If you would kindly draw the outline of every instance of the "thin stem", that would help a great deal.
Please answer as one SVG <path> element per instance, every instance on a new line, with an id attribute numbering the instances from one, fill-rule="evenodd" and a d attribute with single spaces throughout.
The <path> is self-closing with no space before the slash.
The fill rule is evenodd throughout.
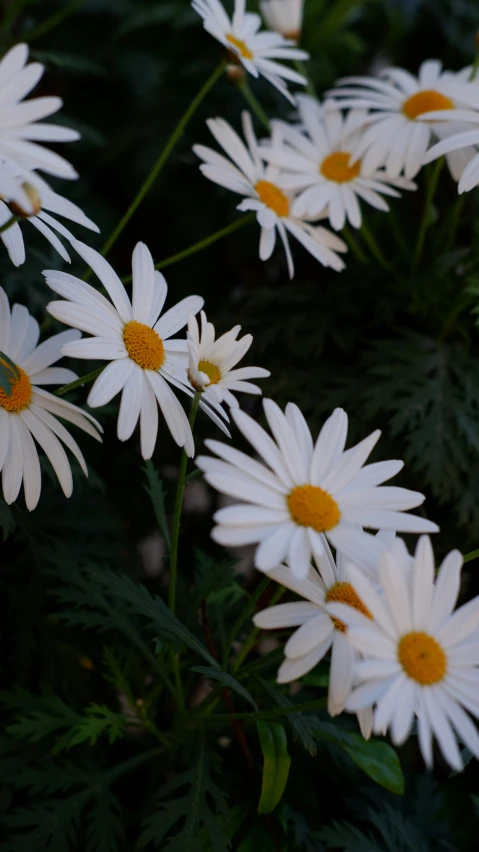
<path id="1" fill-rule="evenodd" d="M 201 251 L 221 239 L 233 233 L 252 221 L 256 217 L 256 213 L 251 213 L 237 220 L 187 248 L 155 264 L 155 269 L 161 270 Z M 121 279 L 123 283 L 128 283 L 132 280 L 132 276 L 130 275 Z"/>
<path id="2" fill-rule="evenodd" d="M 49 18 L 28 32 L 22 37 L 24 41 L 30 43 L 57 26 L 77 11 L 85 4 L 86 0 L 76 0 L 74 2 L 55 13 Z"/>
<path id="3" fill-rule="evenodd" d="M 384 269 L 389 270 L 391 269 L 390 264 L 386 260 L 372 233 L 364 221 L 362 222 L 361 233 L 371 252 L 377 261 Z"/>
<path id="4" fill-rule="evenodd" d="M 269 118 L 265 111 L 253 93 L 246 77 L 241 80 L 238 86 L 248 104 L 258 119 L 269 133 L 271 130 Z"/>
<path id="5" fill-rule="evenodd" d="M 254 627 L 248 639 L 244 644 L 235 660 L 231 672 L 236 673 L 249 653 L 256 643 L 260 630 L 259 628 Z M 280 585 L 276 590 L 270 602 L 269 606 L 275 605 L 281 598 L 285 594 L 286 589 Z"/>
<path id="6" fill-rule="evenodd" d="M 295 60 L 294 64 L 298 72 L 303 75 L 306 80 L 306 85 L 305 87 L 308 94 L 317 99 L 317 93 L 314 85 L 308 72 L 306 63 L 302 60 Z"/>
<path id="7" fill-rule="evenodd" d="M 6 231 L 19 220 L 20 217 L 16 216 L 17 215 L 12 215 L 10 219 L 0 227 L 0 234 L 4 233 Z"/>
<path id="8" fill-rule="evenodd" d="M 417 267 L 422 255 L 426 233 L 430 223 L 430 216 L 434 198 L 440 174 L 444 164 L 444 158 L 440 157 L 436 162 L 428 180 L 427 186 L 426 197 L 415 250 L 414 257 L 414 267 Z"/>
<path id="9" fill-rule="evenodd" d="M 476 51 L 476 54 L 474 62 L 471 71 L 469 79 L 469 81 L 473 81 L 475 79 L 479 66 L 479 51 Z"/>
<path id="10" fill-rule="evenodd" d="M 236 636 L 245 622 L 249 617 L 255 608 L 258 601 L 270 583 L 270 579 L 265 576 L 243 609 L 235 623 L 226 641 L 222 659 L 222 668 L 226 670 L 231 647 Z"/>
<path id="11" fill-rule="evenodd" d="M 170 156 L 192 117 L 208 93 L 223 73 L 225 64 L 223 60 L 210 76 L 193 99 L 185 112 L 180 119 L 159 156 L 126 212 L 102 248 L 101 254 L 106 256 L 156 180 Z"/>
<path id="12" fill-rule="evenodd" d="M 112 783 L 125 774 L 126 774 L 149 760 L 153 759 L 161 754 L 165 752 L 165 747 L 157 747 L 159 748 L 144 752 L 122 763 L 108 771 L 106 774 L 108 782 Z"/>
<path id="13" fill-rule="evenodd" d="M 352 252 L 359 261 L 363 263 L 367 263 L 368 259 L 359 244 L 356 240 L 352 235 L 348 227 L 345 224 L 342 234 L 344 238 Z"/>
<path id="14" fill-rule="evenodd" d="M 479 558 L 479 549 L 477 549 L 464 555 L 463 560 L 464 563 L 466 563 L 473 560 L 477 558 Z"/>
<path id="15" fill-rule="evenodd" d="M 105 366 L 103 366 L 66 385 L 61 387 L 53 393 L 58 396 L 63 396 L 68 392 L 76 388 L 93 381 L 100 375 L 105 368 Z"/>

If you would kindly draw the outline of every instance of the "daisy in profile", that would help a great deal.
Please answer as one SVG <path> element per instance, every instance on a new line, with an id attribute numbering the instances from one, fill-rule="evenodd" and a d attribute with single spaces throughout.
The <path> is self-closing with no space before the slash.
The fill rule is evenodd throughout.
<path id="1" fill-rule="evenodd" d="M 304 0 L 260 0 L 260 9 L 264 20 L 269 29 L 279 33 L 287 39 L 295 41 L 299 41 L 301 36 L 303 17 Z"/>
<path id="2" fill-rule="evenodd" d="M 350 643 L 365 657 L 354 666 L 360 686 L 353 690 L 346 706 L 350 711 L 375 706 L 373 728 L 376 733 L 385 733 L 389 728 L 394 743 L 400 746 L 408 737 L 417 716 L 419 745 L 426 764 L 430 768 L 433 763 L 433 735 L 437 740 L 442 754 L 453 769 L 460 771 L 463 767 L 457 736 L 479 760 L 479 734 L 467 711 L 479 719 L 478 665 L 479 655 L 477 632 L 479 625 L 479 598 L 475 598 L 453 612 L 459 592 L 462 555 L 454 550 L 444 559 L 435 581 L 433 551 L 428 537 L 422 537 L 417 544 L 412 571 L 402 570 L 392 550 L 381 555 L 379 569 L 383 595 L 379 596 L 360 572 L 351 568 L 352 582 L 373 619 L 342 603 L 329 603 L 329 613 L 347 623 Z"/>
<path id="3" fill-rule="evenodd" d="M 337 551 L 374 574 L 383 545 L 372 535 L 362 531 L 358 525 L 370 528 L 418 533 L 437 531 L 437 526 L 429 521 L 403 511 L 420 505 L 425 498 L 422 494 L 398 487 L 377 487 L 402 469 L 402 461 L 386 461 L 364 465 L 380 436 L 379 430 L 345 452 L 348 422 L 346 412 L 337 408 L 323 425 L 315 445 L 305 419 L 296 405 L 289 403 L 284 414 L 272 400 L 266 399 L 262 404 L 273 438 L 243 411 L 232 409 L 230 413 L 236 425 L 263 461 L 259 462 L 247 455 L 217 441 L 206 441 L 206 446 L 220 458 L 200 456 L 196 464 L 204 472 L 206 481 L 220 492 L 244 502 L 218 510 L 214 517 L 217 524 L 212 533 L 213 539 L 222 545 L 233 546 L 258 543 L 254 563 L 259 570 L 269 572 L 285 559 L 296 578 L 308 576 L 312 553 L 321 553 L 326 538 Z"/>
<path id="4" fill-rule="evenodd" d="M 233 17 L 229 18 L 222 4 L 217 0 L 193 0 L 192 7 L 202 17 L 204 28 L 234 55 L 248 73 L 255 77 L 262 76 L 294 104 L 294 99 L 288 90 L 285 81 L 306 85 L 304 76 L 276 60 L 303 60 L 309 58 L 307 53 L 299 49 L 291 42 L 278 33 L 266 31 L 260 32 L 261 22 L 260 15 L 245 12 L 245 0 L 235 0 Z"/>
<path id="5" fill-rule="evenodd" d="M 46 454 L 56 474 L 65 496 L 70 498 L 73 487 L 73 479 L 69 461 L 62 443 L 72 452 L 86 475 L 88 474 L 84 458 L 77 444 L 57 417 L 71 423 L 98 440 L 101 427 L 94 418 L 77 407 L 43 389 L 40 385 L 63 384 L 73 381 L 78 377 L 71 370 L 53 366 L 60 358 L 63 345 L 79 338 L 79 332 L 73 330 L 60 333 L 38 345 L 39 325 L 24 306 L 16 304 L 11 309 L 5 291 L 0 287 L 0 364 L 9 384 L 8 392 L 0 386 L 0 466 L 3 494 L 6 503 L 11 505 L 17 498 L 23 481 L 26 506 L 31 511 L 37 506 L 41 489 L 41 473 L 36 442 Z"/>
<path id="6" fill-rule="evenodd" d="M 245 111 L 242 116 L 243 129 L 248 148 L 228 123 L 220 118 L 210 119 L 207 124 L 212 134 L 228 156 L 228 158 L 205 146 L 196 145 L 193 150 L 204 163 L 199 168 L 208 179 L 242 196 L 244 200 L 237 206 L 240 211 L 254 211 L 261 229 L 259 252 L 261 260 L 268 260 L 274 251 L 277 233 L 285 248 L 290 278 L 294 273 L 294 266 L 289 243 L 288 234 L 293 236 L 314 257 L 323 265 L 341 271 L 345 265 L 337 253 L 347 251 L 345 243 L 325 228 L 316 226 L 314 222 L 319 218 L 297 217 L 292 213 L 295 197 L 293 193 L 282 190 L 278 183 L 280 172 L 276 166 L 265 166 L 261 159 L 261 152 L 253 130 L 251 116 Z M 273 129 L 272 146 L 276 147 L 276 134 L 279 129 Z"/>
<path id="7" fill-rule="evenodd" d="M 349 581 L 346 560 L 339 554 L 336 564 L 327 543 L 323 543 L 323 549 L 320 553 L 313 551 L 315 565 L 310 566 L 308 576 L 300 579 L 294 576 L 286 566 L 280 565 L 273 569 L 268 576 L 300 596 L 302 600 L 273 606 L 255 615 L 253 620 L 256 627 L 267 629 L 297 628 L 285 645 L 285 659 L 278 672 L 277 683 L 287 683 L 300 678 L 313 669 L 331 649 L 331 665 L 329 678 L 328 711 L 331 716 L 342 714 L 354 683 L 354 664 L 361 656 L 348 641 L 347 628 L 343 621 L 329 615 L 327 608 L 330 602 L 342 602 L 356 609 L 368 618 L 372 617 L 353 586 Z M 363 735 L 367 740 L 371 735 L 373 716 L 372 709 L 368 707 L 357 712 L 358 720 Z M 385 548 L 389 546 L 390 541 L 387 537 L 382 543 Z"/>
<path id="8" fill-rule="evenodd" d="M 292 208 L 292 214 L 299 217 L 306 216 L 313 217 L 325 209 L 332 227 L 340 231 L 348 221 L 355 228 L 361 227 L 362 219 L 359 201 L 363 201 L 377 209 L 388 213 L 389 207 L 383 196 L 399 197 L 399 193 L 389 184 L 385 171 L 370 163 L 367 170 L 360 158 L 352 161 L 352 153 L 357 147 L 363 133 L 359 128 L 367 114 L 365 110 L 351 110 L 345 117 L 336 106 L 321 105 L 315 98 L 301 94 L 297 99 L 298 108 L 301 124 L 297 127 L 279 121 L 278 145 L 262 148 L 262 158 L 282 169 L 278 183 L 283 190 L 293 190 L 298 193 Z M 415 184 L 397 177 L 395 184 L 401 183 L 403 188 L 416 189 Z"/>
<path id="9" fill-rule="evenodd" d="M 110 301 L 93 287 L 71 274 L 50 270 L 44 272 L 48 285 L 66 300 L 51 302 L 46 309 L 58 320 L 88 333 L 91 337 L 66 344 L 63 353 L 76 358 L 110 361 L 93 385 L 87 401 L 91 407 L 104 406 L 122 390 L 117 428 L 118 438 L 122 441 L 129 440 L 140 418 L 141 453 L 144 459 L 151 459 L 157 438 L 159 406 L 174 441 L 192 457 L 194 453 L 193 438 L 186 414 L 169 385 L 190 393 L 187 376 L 187 342 L 172 336 L 186 325 L 188 313 L 196 313 L 203 306 L 203 299 L 198 296 L 187 297 L 161 315 L 168 288 L 163 275 L 155 270 L 151 255 L 145 244 L 137 243 L 132 256 L 133 290 L 131 302 L 122 283 L 108 262 L 98 252 L 74 239 L 71 244 L 96 274 L 110 297 Z"/>
<path id="10" fill-rule="evenodd" d="M 444 120 L 452 120 L 450 111 L 454 111 L 455 120 L 460 122 L 462 109 L 479 107 L 479 89 L 475 83 L 466 81 L 453 72 L 443 71 L 441 63 L 436 60 L 426 60 L 420 67 L 417 77 L 404 69 L 391 67 L 384 70 L 379 78 L 355 76 L 338 80 L 337 88 L 328 92 L 328 96 L 333 97 L 341 108 L 358 108 L 374 111 L 366 119 L 367 127 L 353 153 L 352 163 L 361 159 L 366 172 L 385 163 L 387 178 L 397 178 L 403 171 L 406 178 L 413 179 L 424 163 L 424 158 L 435 136 L 435 130 L 438 113 L 443 113 Z"/>
<path id="11" fill-rule="evenodd" d="M 446 155 L 452 175 L 458 182 L 458 194 L 467 193 L 479 184 L 479 154 L 475 146 L 479 145 L 479 112 L 471 111 L 463 112 L 464 121 L 461 127 L 457 126 L 436 144 L 430 148 L 424 159 L 425 164 L 431 162 L 441 156 Z M 450 161 L 458 163 L 455 171 L 451 168 Z"/>

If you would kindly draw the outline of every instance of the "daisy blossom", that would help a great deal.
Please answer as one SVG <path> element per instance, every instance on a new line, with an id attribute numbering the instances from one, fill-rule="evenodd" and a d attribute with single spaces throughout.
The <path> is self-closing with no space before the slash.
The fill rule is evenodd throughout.
<path id="1" fill-rule="evenodd" d="M 445 154 L 449 164 L 453 157 L 457 158 L 458 165 L 456 173 L 450 166 L 451 173 L 458 182 L 458 194 L 470 191 L 479 184 L 479 154 L 475 146 L 479 145 L 479 112 L 464 112 L 463 116 L 465 120 L 461 126 L 454 125 L 451 131 L 428 151 L 424 159 L 425 164 L 430 162 Z"/>
<path id="2" fill-rule="evenodd" d="M 41 472 L 35 440 L 49 458 L 66 498 L 70 496 L 74 485 L 69 461 L 61 442 L 69 449 L 78 461 L 84 473 L 88 475 L 85 461 L 79 447 L 57 417 L 66 420 L 98 440 L 101 427 L 94 418 L 77 407 L 43 389 L 38 385 L 63 384 L 76 380 L 77 376 L 70 370 L 52 365 L 60 359 L 63 345 L 78 338 L 80 333 L 73 330 L 60 333 L 38 345 L 39 325 L 23 305 L 14 304 L 11 310 L 5 291 L 0 287 L 0 362 L 7 373 L 11 373 L 9 395 L 0 387 L 0 466 L 4 499 L 8 505 L 16 500 L 23 482 L 26 506 L 31 511 L 37 506 L 41 489 Z M 13 367 L 4 359 L 3 355 L 7 356 Z"/>
<path id="3" fill-rule="evenodd" d="M 312 551 L 320 553 L 326 537 L 336 550 L 371 572 L 375 572 L 382 545 L 375 537 L 361 530 L 358 525 L 376 529 L 415 532 L 435 532 L 438 526 L 423 518 L 408 514 L 404 510 L 420 505 L 425 498 L 422 494 L 398 487 L 377 487 L 402 469 L 402 461 L 385 461 L 363 466 L 380 436 L 379 430 L 345 452 L 348 418 L 343 409 L 336 409 L 323 426 L 315 445 L 305 419 L 296 405 L 289 403 L 284 415 L 273 400 L 265 399 L 262 405 L 274 439 L 243 411 L 231 409 L 231 414 L 237 426 L 264 462 L 257 462 L 245 454 L 216 441 L 206 441 L 206 446 L 220 458 L 201 456 L 197 460 L 197 465 L 205 474 L 206 481 L 220 492 L 245 502 L 221 509 L 213 516 L 217 524 L 212 533 L 214 540 L 225 546 L 259 543 L 255 553 L 255 566 L 267 573 L 286 559 L 294 575 L 300 578 L 308 575 Z"/>
<path id="4" fill-rule="evenodd" d="M 413 179 L 423 164 L 426 153 L 435 137 L 435 130 L 438 113 L 445 119 L 454 115 L 456 121 L 461 121 L 464 108 L 479 108 L 479 88 L 474 83 L 466 81 L 453 72 L 443 71 L 441 63 L 436 60 L 426 60 L 420 67 L 417 77 L 402 68 L 386 68 L 378 78 L 355 76 L 339 80 L 336 88 L 328 93 L 340 107 L 364 108 L 375 111 L 365 119 L 368 125 L 353 153 L 352 163 L 361 158 L 366 170 L 385 164 L 388 178 L 396 178 L 403 170 L 406 178 Z"/>
<path id="5" fill-rule="evenodd" d="M 278 143 L 261 149 L 263 158 L 282 169 L 278 182 L 281 189 L 297 191 L 298 195 L 292 207 L 292 214 L 296 216 L 314 216 L 325 210 L 334 229 L 340 231 L 348 220 L 355 229 L 361 227 L 362 221 L 359 199 L 381 211 L 388 212 L 390 208 L 382 196 L 399 197 L 399 192 L 389 185 L 386 173 L 370 162 L 367 170 L 360 159 L 351 162 L 351 157 L 361 138 L 362 132 L 359 128 L 367 114 L 365 110 L 351 110 L 344 118 L 340 109 L 321 105 L 316 99 L 302 94 L 297 100 L 301 124 L 297 127 L 279 121 Z M 397 177 L 394 184 L 407 189 L 416 189 L 415 184 Z"/>
<path id="6" fill-rule="evenodd" d="M 0 159 L 13 167 L 17 166 L 25 170 L 39 169 L 54 176 L 70 179 L 79 177 L 72 166 L 62 157 L 37 142 L 66 142 L 80 139 L 77 131 L 54 124 L 38 123 L 38 120 L 57 112 L 63 104 L 59 97 L 40 97 L 25 101 L 23 100 L 37 84 L 44 72 L 44 66 L 37 62 L 28 64 L 28 46 L 23 43 L 12 47 L 0 61 Z"/>
<path id="7" fill-rule="evenodd" d="M 278 233 L 285 249 L 290 277 L 295 273 L 288 237 L 288 233 L 295 237 L 321 264 L 340 271 L 345 265 L 336 252 L 347 251 L 347 245 L 327 229 L 313 225 L 311 218 L 293 216 L 294 194 L 283 191 L 278 185 L 279 169 L 275 166 L 262 164 L 260 148 L 254 133 L 250 114 L 245 112 L 242 116 L 243 129 L 248 148 L 227 122 L 220 118 L 210 119 L 207 124 L 211 132 L 230 159 L 205 146 L 195 145 L 193 150 L 204 163 L 199 167 L 206 178 L 246 198 L 237 206 L 240 211 L 255 211 L 261 230 L 259 252 L 261 260 L 268 260 L 273 253 Z M 276 146 L 275 135 L 278 131 L 273 129 L 272 146 Z"/>
<path id="8" fill-rule="evenodd" d="M 97 251 L 74 239 L 71 244 L 97 275 L 110 298 L 111 302 L 89 284 L 67 273 L 50 270 L 44 272 L 47 284 L 67 301 L 50 302 L 47 309 L 54 318 L 94 336 L 66 344 L 64 353 L 76 358 L 105 360 L 110 362 L 96 380 L 89 394 L 88 403 L 93 408 L 106 404 L 122 390 L 117 428 L 118 437 L 122 442 L 130 438 L 140 417 L 141 452 L 144 460 L 152 457 L 157 436 L 159 406 L 174 440 L 191 458 L 194 453 L 193 437 L 185 412 L 169 385 L 190 393 L 187 376 L 187 340 L 171 339 L 174 334 L 186 325 L 188 314 L 199 311 L 204 301 L 198 296 L 187 297 L 160 316 L 167 294 L 167 286 L 164 276 L 154 269 L 153 259 L 145 244 L 137 243 L 132 256 L 133 289 L 131 302 L 122 283 L 108 262 Z"/>
<path id="9" fill-rule="evenodd" d="M 303 18 L 304 0 L 260 0 L 260 8 L 263 18 L 270 29 L 281 34 L 286 38 L 295 41 L 299 41 L 301 34 Z"/>
<path id="10" fill-rule="evenodd" d="M 458 736 L 475 757 L 479 759 L 479 732 L 464 709 L 479 719 L 479 646 L 477 642 L 479 623 L 479 598 L 472 599 L 453 613 L 459 592 L 462 557 L 458 551 L 452 551 L 441 564 L 436 581 L 434 577 L 434 556 L 429 538 L 425 536 L 418 541 L 412 570 L 404 570 L 393 549 L 380 557 L 380 580 L 384 594 L 380 597 L 360 572 L 352 568 L 350 575 L 359 595 L 372 616 L 373 620 L 341 603 L 329 603 L 329 613 L 347 623 L 350 642 L 365 657 L 355 667 L 359 685 L 352 693 L 346 705 L 349 710 L 363 709 L 375 705 L 373 731 L 384 734 L 390 728 L 393 743 L 401 745 L 410 734 L 414 718 L 418 719 L 418 735 L 421 752 L 428 767 L 433 763 L 432 741 L 435 736 L 444 757 L 454 770 L 462 770 L 462 761 L 456 738 Z"/>
<path id="11" fill-rule="evenodd" d="M 245 0 L 235 0 L 233 18 L 229 18 L 222 4 L 217 0 L 193 0 L 192 7 L 202 17 L 204 28 L 216 39 L 232 52 L 248 73 L 255 77 L 262 76 L 294 104 L 294 99 L 287 89 L 284 80 L 303 85 L 307 84 L 304 76 L 276 60 L 294 60 L 309 59 L 308 54 L 276 32 L 263 31 L 259 32 L 261 25 L 260 15 L 245 12 Z"/>

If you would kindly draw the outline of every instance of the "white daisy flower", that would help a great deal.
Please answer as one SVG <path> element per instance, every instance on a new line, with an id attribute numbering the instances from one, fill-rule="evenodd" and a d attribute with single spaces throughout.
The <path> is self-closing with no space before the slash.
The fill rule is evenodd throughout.
<path id="1" fill-rule="evenodd" d="M 29 221 L 48 241 L 66 262 L 70 262 L 70 257 L 55 231 L 70 242 L 73 238 L 72 233 L 53 217 L 51 213 L 59 215 L 98 233 L 99 229 L 95 223 L 85 215 L 78 206 L 52 190 L 49 186 L 37 173 L 32 172 L 24 173 L 22 175 L 22 187 L 28 197 L 29 208 L 24 206 L 21 201 L 7 204 L 0 200 L 0 227 L 8 222 L 13 214 L 20 215 Z M 20 224 L 16 222 L 0 234 L 0 238 L 7 249 L 10 259 L 15 266 L 23 264 L 25 260 L 25 246 Z M 18 168 L 15 174 L 20 175 Z"/>
<path id="2" fill-rule="evenodd" d="M 348 220 L 355 229 L 361 227 L 362 219 L 359 199 L 364 201 L 375 208 L 385 212 L 390 208 L 382 196 L 400 197 L 399 192 L 388 184 L 386 173 L 370 163 L 367 170 L 360 159 L 351 160 L 352 153 L 360 142 L 362 131 L 357 129 L 363 122 L 367 114 L 365 110 L 352 110 L 344 117 L 337 107 L 322 106 L 316 99 L 302 94 L 297 101 L 301 125 L 296 127 L 280 121 L 276 146 L 270 145 L 261 150 L 263 158 L 282 169 L 278 182 L 282 190 L 295 190 L 298 194 L 292 208 L 292 214 L 296 216 L 314 216 L 325 210 L 334 229 L 340 231 Z M 415 183 L 397 177 L 394 183 L 408 189 L 415 189 Z"/>
<path id="3" fill-rule="evenodd" d="M 432 146 L 424 158 L 426 164 L 445 154 L 449 164 L 456 161 L 457 167 L 455 171 L 450 167 L 451 174 L 458 182 L 458 194 L 470 191 L 479 184 L 479 154 L 476 147 L 479 143 L 479 112 L 471 111 L 462 113 L 464 120 L 462 125 L 454 124 L 452 130 L 436 144 Z"/>
<path id="4" fill-rule="evenodd" d="M 434 577 L 434 557 L 429 537 L 421 537 L 417 546 L 412 569 L 404 570 L 401 553 L 406 548 L 402 542 L 380 557 L 380 579 L 384 594 L 380 597 L 358 570 L 351 569 L 350 576 L 358 593 L 374 620 L 342 604 L 329 604 L 329 613 L 347 623 L 350 642 L 365 657 L 355 667 L 359 684 L 347 701 L 347 709 L 356 711 L 375 705 L 373 731 L 383 733 L 390 729 L 393 742 L 399 746 L 408 738 L 416 715 L 420 749 L 428 768 L 433 764 L 432 740 L 434 735 L 447 762 L 457 771 L 463 768 L 456 737 L 460 738 L 475 757 L 479 759 L 479 733 L 464 708 L 479 719 L 479 646 L 477 642 L 479 623 L 479 597 L 471 600 L 453 613 L 459 591 L 462 555 L 453 550 L 442 563 L 436 581 Z"/>
<path id="5" fill-rule="evenodd" d="M 211 132 L 230 159 L 205 146 L 195 145 L 193 150 L 204 162 L 199 168 L 208 179 L 246 198 L 237 206 L 240 211 L 255 211 L 261 230 L 259 252 L 261 260 L 268 260 L 273 253 L 278 233 L 285 249 L 290 277 L 294 275 L 294 267 L 288 239 L 288 233 L 295 237 L 321 264 L 339 271 L 346 266 L 336 253 L 348 250 L 346 244 L 325 228 L 313 226 L 311 218 L 293 216 L 294 194 L 283 191 L 278 184 L 280 172 L 276 166 L 265 166 L 261 159 L 259 146 L 254 133 L 250 114 L 245 112 L 242 116 L 243 129 L 248 148 L 228 123 L 220 118 L 210 119 L 207 124 Z M 273 129 L 273 146 L 275 146 L 275 135 L 278 131 Z"/>
<path id="6" fill-rule="evenodd" d="M 434 138 L 438 111 L 447 119 L 446 111 L 454 111 L 455 120 L 460 121 L 463 109 L 479 107 L 479 88 L 474 83 L 465 81 L 454 72 L 442 71 L 442 64 L 436 60 L 426 60 L 420 67 L 417 78 L 403 68 L 386 68 L 379 78 L 355 76 L 338 81 L 337 88 L 328 92 L 341 108 L 350 107 L 375 111 L 366 118 L 367 127 L 353 154 L 352 162 L 361 159 L 366 170 L 385 164 L 388 178 L 396 178 L 403 170 L 406 178 L 411 179 L 417 174 L 424 162 L 424 158 Z"/>
<path id="7" fill-rule="evenodd" d="M 303 85 L 307 84 L 304 76 L 277 61 L 278 60 L 300 60 L 310 58 L 306 52 L 297 48 L 278 33 L 266 31 L 260 32 L 261 20 L 259 15 L 245 12 L 245 0 L 235 0 L 233 17 L 231 21 L 219 0 L 193 0 L 192 7 L 203 19 L 204 28 L 216 39 L 232 52 L 248 73 L 255 77 L 263 76 L 267 80 L 294 104 L 294 99 L 285 85 L 285 80 Z"/>
<path id="8" fill-rule="evenodd" d="M 281 34 L 287 39 L 295 41 L 299 41 L 302 29 L 304 0 L 260 0 L 260 9 L 267 26 L 272 30 Z"/>
<path id="9" fill-rule="evenodd" d="M 44 451 L 51 463 L 66 497 L 71 497 L 73 480 L 69 461 L 61 442 L 72 452 L 86 475 L 88 474 L 84 458 L 77 444 L 66 429 L 57 419 L 57 416 L 75 425 L 99 441 L 101 426 L 93 417 L 74 405 L 44 390 L 38 385 L 63 384 L 76 380 L 77 376 L 70 369 L 51 366 L 60 359 L 63 345 L 78 338 L 79 332 L 67 331 L 53 336 L 39 345 L 39 325 L 23 305 L 14 304 L 11 310 L 5 291 L 0 287 L 0 363 L 6 372 L 11 374 L 9 395 L 0 386 L 0 466 L 4 499 L 8 505 L 17 499 L 23 481 L 26 506 L 31 511 L 37 506 L 41 489 L 41 474 L 38 454 L 34 439 Z M 4 354 L 12 364 L 5 360 Z"/>
<path id="10" fill-rule="evenodd" d="M 321 553 L 325 536 L 336 550 L 371 572 L 375 572 L 382 545 L 375 537 L 361 530 L 358 526 L 415 533 L 437 531 L 437 526 L 424 518 L 411 515 L 403 511 L 420 505 L 425 498 L 422 494 L 398 487 L 377 487 L 402 469 L 402 461 L 385 461 L 363 466 L 380 436 L 378 430 L 354 447 L 344 451 L 347 435 L 348 417 L 342 409 L 336 409 L 323 426 L 315 445 L 305 419 L 296 405 L 288 404 L 284 415 L 272 400 L 266 399 L 263 403 L 265 415 L 274 439 L 243 411 L 231 409 L 231 414 L 237 426 L 264 462 L 257 462 L 245 454 L 216 441 L 206 441 L 206 446 L 222 460 L 201 455 L 196 463 L 205 474 L 206 481 L 220 492 L 245 502 L 219 510 L 214 517 L 217 524 L 212 533 L 213 539 L 222 545 L 233 546 L 258 543 L 255 555 L 255 565 L 260 571 L 269 572 L 285 559 L 294 575 L 300 578 L 308 575 L 312 552 Z"/>
<path id="11" fill-rule="evenodd" d="M 60 98 L 52 96 L 23 100 L 37 84 L 44 72 L 44 66 L 39 63 L 26 64 L 28 59 L 28 45 L 19 43 L 7 52 L 0 62 L 0 159 L 13 167 L 17 166 L 24 170 L 39 169 L 54 176 L 70 179 L 79 177 L 72 166 L 62 157 L 37 142 L 66 142 L 80 139 L 77 131 L 54 124 L 38 123 L 38 120 L 57 112 L 61 108 L 62 102 Z"/>
<path id="12" fill-rule="evenodd" d="M 204 300 L 198 296 L 187 297 L 160 316 L 167 294 L 167 286 L 164 276 L 154 269 L 153 259 L 145 244 L 137 243 L 132 256 L 133 289 L 131 302 L 122 283 L 108 262 L 97 251 L 74 239 L 71 244 L 97 275 L 110 298 L 111 302 L 90 285 L 70 274 L 51 270 L 43 272 L 50 288 L 68 300 L 52 302 L 46 307 L 50 314 L 62 322 L 94 336 L 66 344 L 63 353 L 76 358 L 105 360 L 110 362 L 93 384 L 87 402 L 92 407 L 104 406 L 122 390 L 117 429 L 118 437 L 122 442 L 130 438 L 140 417 L 141 452 L 144 460 L 152 457 L 157 436 L 159 406 L 174 440 L 191 458 L 194 453 L 193 437 L 185 412 L 169 385 L 173 385 L 191 395 L 187 377 L 187 341 L 171 337 L 186 325 L 188 314 L 200 311 Z"/>

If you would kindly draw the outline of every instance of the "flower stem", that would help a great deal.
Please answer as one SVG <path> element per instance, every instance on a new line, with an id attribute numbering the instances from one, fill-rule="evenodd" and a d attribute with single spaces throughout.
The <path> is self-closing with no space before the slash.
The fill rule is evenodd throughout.
<path id="1" fill-rule="evenodd" d="M 303 75 L 307 82 L 305 87 L 308 94 L 317 99 L 317 93 L 314 85 L 307 69 L 306 63 L 302 60 L 295 60 L 294 64 L 298 72 Z"/>
<path id="2" fill-rule="evenodd" d="M 386 260 L 372 233 L 364 221 L 363 222 L 361 228 L 361 233 L 371 252 L 377 261 L 384 269 L 389 270 L 391 269 L 390 264 Z"/>
<path id="3" fill-rule="evenodd" d="M 343 230 L 342 235 L 347 243 L 349 248 L 358 260 L 363 263 L 367 263 L 368 259 L 357 241 L 352 235 L 346 224 Z"/>
<path id="4" fill-rule="evenodd" d="M 473 560 L 477 558 L 479 558 L 479 549 L 477 549 L 464 555 L 463 560 L 464 563 L 466 563 Z"/>
<path id="5" fill-rule="evenodd" d="M 414 257 L 414 267 L 417 267 L 421 257 L 427 230 L 430 224 L 430 216 L 434 198 L 440 174 L 444 164 L 444 158 L 442 157 L 437 160 L 431 173 L 427 184 L 426 197 L 415 250 Z"/>
<path id="6" fill-rule="evenodd" d="M 6 231 L 19 220 L 20 217 L 16 216 L 17 215 L 12 215 L 0 228 L 0 234 L 4 233 Z"/>
<path id="7" fill-rule="evenodd" d="M 254 592 L 243 609 L 233 627 L 226 641 L 223 653 L 222 662 L 222 668 L 226 670 L 231 647 L 236 636 L 245 622 L 249 617 L 253 611 L 259 599 L 270 583 L 270 578 L 265 576 Z"/>
<path id="8" fill-rule="evenodd" d="M 54 391 L 54 395 L 61 396 L 65 395 L 69 391 L 81 386 L 94 380 L 100 375 L 105 368 L 105 366 L 103 366 L 83 376 L 69 384 L 65 385 Z"/>
<path id="9" fill-rule="evenodd" d="M 238 86 L 248 104 L 258 119 L 269 133 L 271 130 L 269 118 L 265 111 L 253 93 L 246 77 L 238 84 Z"/>
<path id="10" fill-rule="evenodd" d="M 259 628 L 254 627 L 249 637 L 244 644 L 238 654 L 235 660 L 232 668 L 232 672 L 235 673 L 240 669 L 242 664 L 256 643 L 260 630 Z M 269 607 L 274 606 L 283 596 L 286 590 L 283 586 L 279 586 L 272 597 L 270 602 Z"/>

